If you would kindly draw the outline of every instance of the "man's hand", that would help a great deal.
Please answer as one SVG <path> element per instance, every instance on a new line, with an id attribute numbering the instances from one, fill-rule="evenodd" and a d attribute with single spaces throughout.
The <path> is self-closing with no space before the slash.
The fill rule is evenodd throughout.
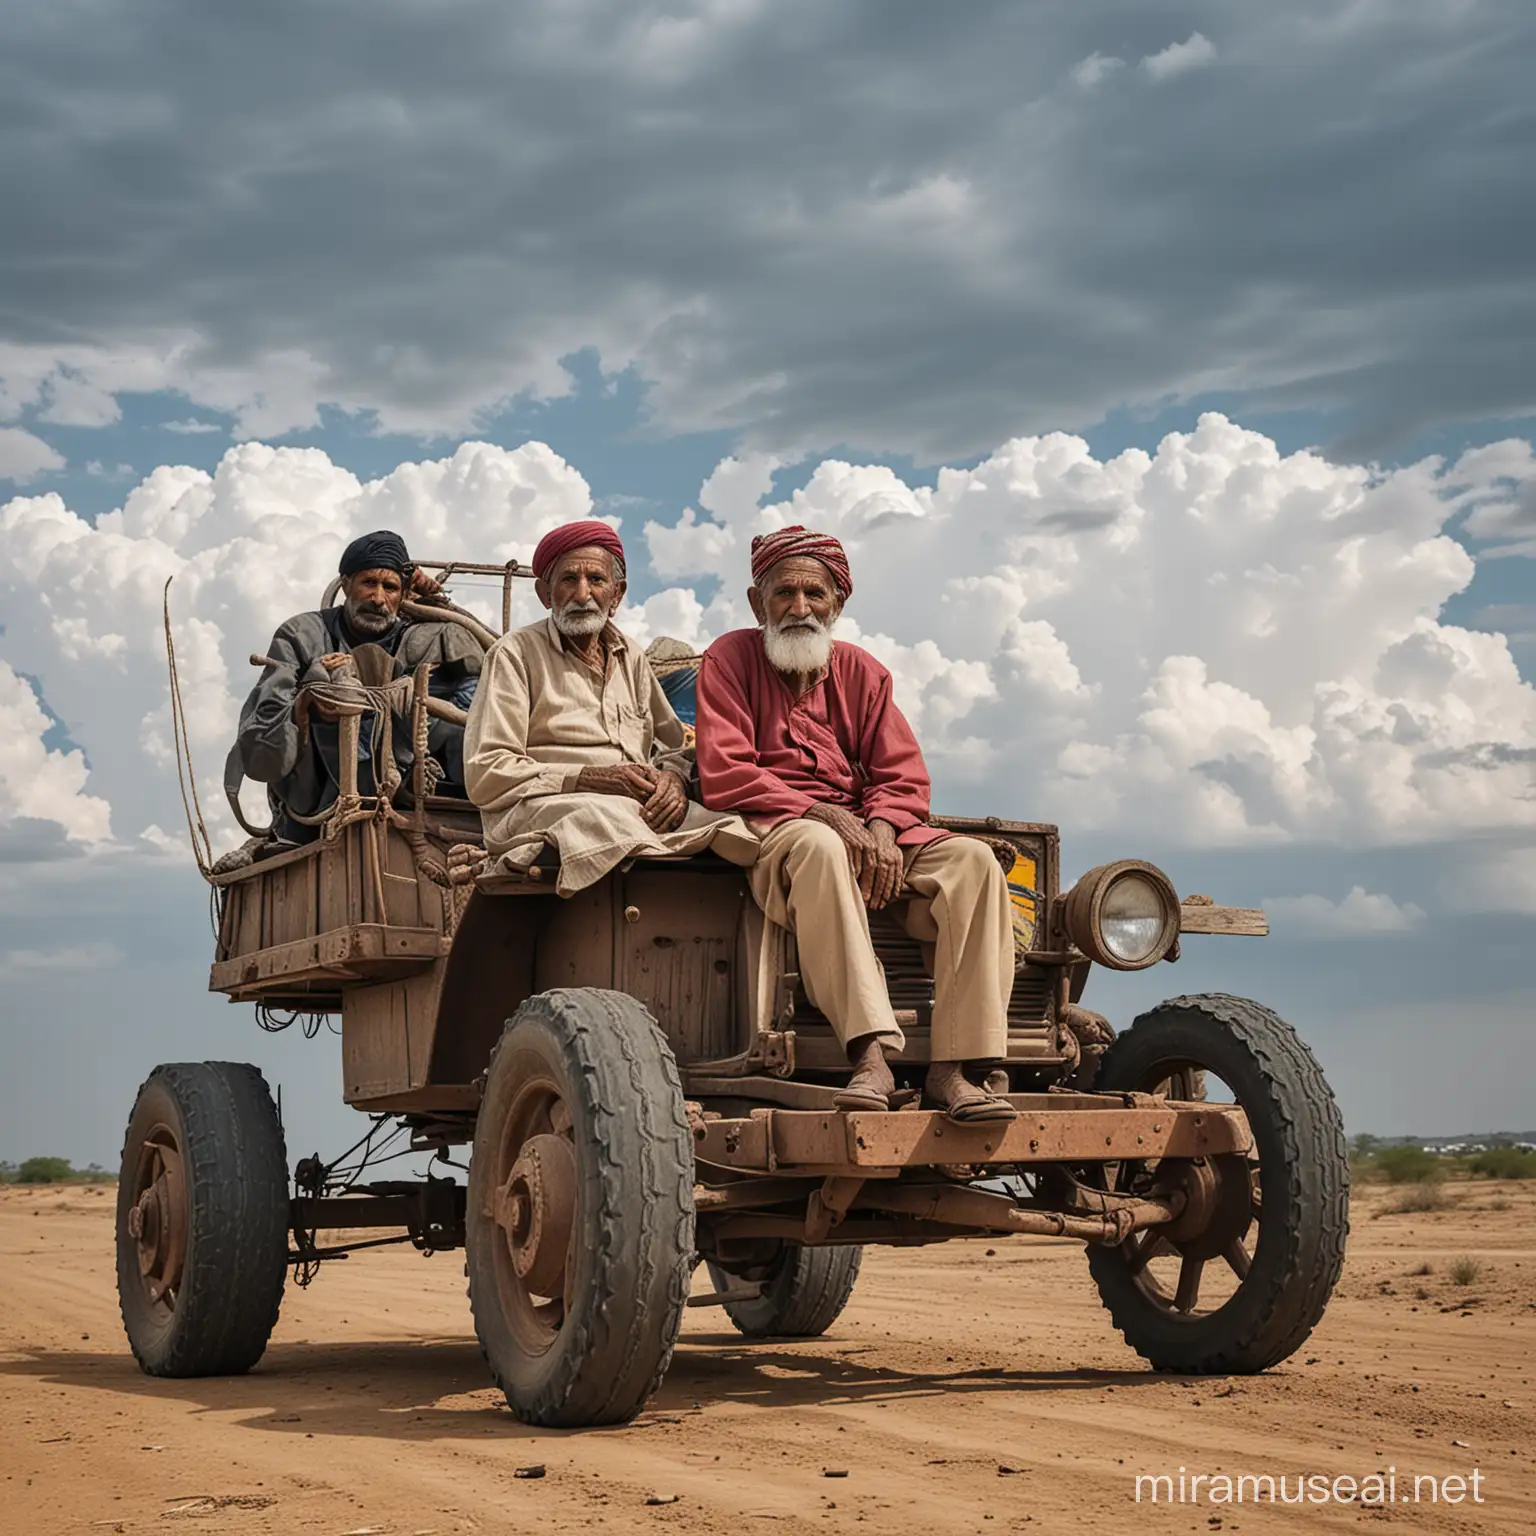
<path id="1" fill-rule="evenodd" d="M 866 905 L 875 911 L 883 908 L 898 894 L 904 878 L 904 864 L 892 824 L 876 819 L 867 825 L 850 811 L 833 805 L 818 804 L 805 813 L 805 818 L 823 822 L 835 831 L 847 847 L 851 867 Z"/>
<path id="2" fill-rule="evenodd" d="M 305 701 L 305 708 L 318 719 L 333 723 L 340 719 L 340 712 L 334 704 L 306 690 L 302 690 L 295 702 L 295 714 L 297 718 L 300 701 Z M 319 664 L 332 674 L 352 661 L 350 654 L 342 651 L 324 654 L 319 660 Z"/>
<path id="3" fill-rule="evenodd" d="M 575 786 L 578 792 L 608 794 L 630 798 L 645 806 L 658 791 L 658 773 L 647 765 L 635 763 L 623 763 L 607 767 L 590 767 L 582 769 Z"/>
<path id="4" fill-rule="evenodd" d="M 873 818 L 868 824 L 868 830 L 875 840 L 874 857 L 865 859 L 865 873 L 860 879 L 860 888 L 871 910 L 880 910 L 897 897 L 904 882 L 905 867 L 903 854 L 898 844 L 895 828 L 888 822 Z"/>
<path id="5" fill-rule="evenodd" d="M 419 567 L 413 570 L 411 585 L 413 596 L 426 599 L 434 599 L 440 597 L 443 591 L 442 584 Z"/>
<path id="6" fill-rule="evenodd" d="M 673 770 L 664 770 L 659 774 L 657 786 L 651 797 L 642 805 L 641 814 L 647 825 L 657 832 L 670 832 L 680 825 L 686 815 L 688 803 L 685 780 Z"/>

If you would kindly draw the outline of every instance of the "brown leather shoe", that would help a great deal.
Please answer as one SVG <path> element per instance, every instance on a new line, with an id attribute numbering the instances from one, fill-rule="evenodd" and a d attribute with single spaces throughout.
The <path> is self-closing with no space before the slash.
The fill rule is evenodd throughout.
<path id="1" fill-rule="evenodd" d="M 1015 1120 L 1018 1111 L 1006 1100 L 973 1083 L 966 1077 L 962 1062 L 933 1062 L 930 1066 L 925 1082 L 925 1093 L 943 1109 L 947 1118 L 956 1123 L 1005 1122 Z"/>
<path id="2" fill-rule="evenodd" d="M 871 1037 L 851 1055 L 854 1071 L 847 1086 L 834 1096 L 834 1107 L 846 1110 L 887 1110 L 890 1106 L 890 1097 L 897 1087 L 878 1038 Z"/>

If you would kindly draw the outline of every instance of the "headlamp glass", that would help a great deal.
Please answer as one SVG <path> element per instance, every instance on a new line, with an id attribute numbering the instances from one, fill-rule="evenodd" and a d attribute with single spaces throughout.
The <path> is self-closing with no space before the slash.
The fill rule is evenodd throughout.
<path id="1" fill-rule="evenodd" d="M 1163 934 L 1166 917 L 1162 894 L 1154 883 L 1142 874 L 1132 872 L 1115 879 L 1102 897 L 1099 914 L 1099 930 L 1105 948 L 1118 959 L 1133 965 L 1143 961 L 1153 952 Z"/>

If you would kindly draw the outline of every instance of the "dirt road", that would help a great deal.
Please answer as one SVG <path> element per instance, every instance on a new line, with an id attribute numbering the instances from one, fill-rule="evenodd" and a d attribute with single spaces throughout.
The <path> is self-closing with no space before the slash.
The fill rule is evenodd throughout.
<path id="1" fill-rule="evenodd" d="M 1401 1531 L 1530 1533 L 1536 1524 L 1536 1188 L 1457 1185 L 1449 1213 L 1377 1216 L 1388 1194 L 1372 1189 L 1357 1200 L 1346 1279 L 1326 1321 L 1302 1355 L 1263 1378 L 1194 1381 L 1151 1375 L 1108 1328 L 1077 1246 L 1021 1240 L 911 1252 L 871 1251 L 851 1306 L 827 1337 L 810 1343 L 745 1345 L 715 1309 L 695 1309 L 664 1390 L 637 1423 L 619 1430 L 552 1434 L 519 1426 L 488 1386 L 470 1330 L 459 1261 L 388 1249 L 333 1265 L 309 1291 L 289 1289 L 275 1342 L 256 1373 L 236 1380 L 149 1381 L 132 1365 L 115 1311 L 109 1193 L 0 1190 L 0 1531 L 18 1536 L 71 1532 L 409 1533 L 890 1529 L 922 1532 L 1333 1531 L 1378 1521 Z M 1352 1504 L 1271 1505 L 1136 1501 L 1136 1475 L 1241 1474 L 1363 1476 L 1395 1466 L 1401 1497 L 1415 1474 L 1481 1476 L 1459 1504 L 1400 1503 L 1377 1513 Z M 1481 1265 L 1471 1284 L 1457 1284 L 1449 1270 L 1461 1255 Z M 541 1463 L 542 1479 L 514 1475 Z"/>

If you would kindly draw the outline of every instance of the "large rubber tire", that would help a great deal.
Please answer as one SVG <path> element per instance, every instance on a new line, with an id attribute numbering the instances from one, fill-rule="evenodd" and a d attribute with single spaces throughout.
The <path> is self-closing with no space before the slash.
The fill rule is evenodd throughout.
<path id="1" fill-rule="evenodd" d="M 117 1274 L 121 1314 L 132 1352 L 147 1375 L 182 1378 L 244 1373 L 261 1358 L 277 1320 L 287 1268 L 289 1208 L 286 1154 L 282 1129 L 266 1082 L 257 1067 L 239 1063 L 161 1064 L 141 1086 L 126 1132 L 117 1199 Z M 179 1283 L 164 1298 L 152 1299 L 140 1263 L 140 1245 L 130 1231 L 130 1217 L 140 1192 L 135 1186 L 153 1140 L 156 1146 L 173 1145 L 179 1158 L 181 1187 L 172 1212 L 184 1244 Z"/>
<path id="2" fill-rule="evenodd" d="M 1130 1346 L 1158 1369 L 1186 1374 L 1254 1373 L 1283 1361 L 1300 1347 L 1322 1316 L 1341 1270 L 1348 1231 L 1349 1170 L 1342 1121 L 1336 1102 L 1313 1055 L 1288 1023 L 1256 1002 L 1221 994 L 1177 997 L 1138 1017 L 1131 1029 L 1117 1038 L 1103 1060 L 1097 1091 L 1145 1090 L 1168 1078 L 1170 1063 L 1194 1063 L 1226 1083 L 1248 1116 L 1255 1140 L 1262 1199 L 1249 1271 L 1222 1305 L 1203 1315 L 1181 1315 L 1154 1302 L 1131 1272 L 1125 1248 L 1090 1247 L 1089 1266 L 1111 1318 Z"/>
<path id="3" fill-rule="evenodd" d="M 763 1293 L 754 1299 L 724 1303 L 724 1310 L 735 1327 L 748 1338 L 816 1337 L 825 1333 L 848 1303 L 862 1263 L 863 1249 L 857 1245 L 807 1248 L 788 1244 L 761 1279 Z M 727 1291 L 753 1276 L 732 1276 L 711 1262 L 708 1269 L 718 1292 Z"/>
<path id="4" fill-rule="evenodd" d="M 561 989 L 530 997 L 509 1022 L 492 1056 L 477 1125 L 469 1177 L 467 1231 L 469 1294 L 477 1335 L 493 1375 L 518 1419 L 539 1426 L 575 1427 L 626 1422 L 639 1411 L 663 1379 L 681 1329 L 694 1255 L 693 1146 L 678 1070 L 667 1041 L 646 1009 L 627 994 L 599 989 Z M 494 1218 L 496 1193 L 518 1153 L 506 1140 L 526 1118 L 531 1093 L 559 1096 L 558 1131 L 574 1143 L 575 1210 L 561 1296 L 552 1301 L 531 1297 L 515 1274 L 507 1233 Z M 562 1310 L 554 1323 L 542 1321 L 557 1305 Z"/>

